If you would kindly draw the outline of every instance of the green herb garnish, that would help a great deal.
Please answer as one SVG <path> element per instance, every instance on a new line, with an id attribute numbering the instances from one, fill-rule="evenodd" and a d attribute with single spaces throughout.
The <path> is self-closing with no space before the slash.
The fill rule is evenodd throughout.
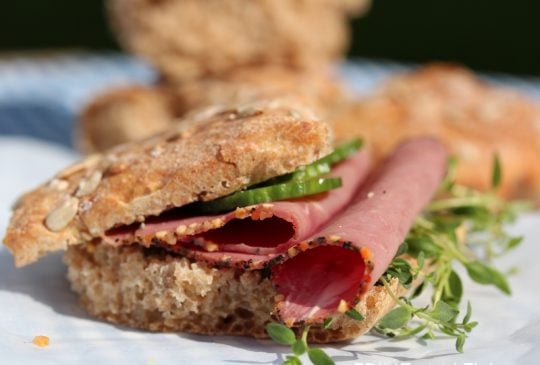
<path id="1" fill-rule="evenodd" d="M 327 329 L 330 328 L 330 327 L 333 322 L 334 318 L 333 317 L 329 317 L 325 319 L 322 326 L 323 329 Z"/>
<path id="2" fill-rule="evenodd" d="M 361 313 L 360 313 L 354 308 L 351 309 L 345 312 L 346 315 L 351 318 L 355 320 L 362 321 L 364 318 Z"/>
<path id="3" fill-rule="evenodd" d="M 307 340 L 308 331 L 310 327 L 308 326 L 304 327 L 301 336 L 297 339 L 294 332 L 285 325 L 277 323 L 269 323 L 266 327 L 266 331 L 272 340 L 280 344 L 291 346 L 291 350 L 294 355 L 289 355 L 283 363 L 283 365 L 301 365 L 302 363 L 300 356 L 306 353 L 311 361 L 315 365 L 334 365 L 334 362 L 322 349 L 309 347 Z"/>
<path id="4" fill-rule="evenodd" d="M 509 203 L 498 197 L 493 192 L 480 192 L 456 184 L 453 177 L 456 159 L 450 159 L 449 164 L 448 175 L 441 185 L 439 197 L 432 201 L 422 215 L 416 221 L 399 253 L 379 281 L 393 298 L 398 306 L 381 319 L 374 330 L 390 337 L 405 338 L 418 335 L 424 339 L 434 339 L 437 331 L 456 338 L 456 350 L 461 352 L 470 331 L 476 326 L 477 322 L 471 322 L 472 309 L 470 301 L 467 305 L 467 310 L 461 321 L 458 320 L 460 313 L 459 307 L 463 297 L 463 287 L 461 279 L 454 269 L 457 264 L 463 266 L 471 279 L 479 284 L 492 285 L 507 295 L 511 293 L 510 288 L 505 275 L 493 266 L 492 259 L 517 247 L 521 241 L 521 237 L 513 237 L 504 230 L 504 225 L 514 220 L 517 214 L 525 206 L 521 203 Z M 407 297 L 396 298 L 390 287 L 390 280 L 396 280 L 407 289 L 419 275 L 423 276 L 423 282 Z M 497 154 L 493 162 L 492 184 L 493 190 L 501 184 L 502 170 Z M 431 288 L 431 300 L 428 306 L 416 306 L 412 301 L 429 287 Z M 418 264 L 414 267 L 406 260 L 406 256 L 415 258 Z M 430 267 L 422 271 L 426 261 Z"/>
<path id="5" fill-rule="evenodd" d="M 494 189 L 498 188 L 500 185 L 502 181 L 502 172 L 499 154 L 497 152 L 494 156 L 493 160 L 492 177 L 491 184 Z"/>

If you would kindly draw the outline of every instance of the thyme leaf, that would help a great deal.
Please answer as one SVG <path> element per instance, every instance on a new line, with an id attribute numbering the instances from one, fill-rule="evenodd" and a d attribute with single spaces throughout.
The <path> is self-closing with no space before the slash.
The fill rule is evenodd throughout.
<path id="1" fill-rule="evenodd" d="M 399 306 L 388 313 L 379 321 L 379 326 L 384 329 L 398 329 L 404 326 L 410 321 L 412 317 L 412 313 L 408 307 L 403 306 Z"/>
<path id="2" fill-rule="evenodd" d="M 365 319 L 364 318 L 362 314 L 358 312 L 355 308 L 353 308 L 344 313 L 347 315 L 347 316 L 355 320 L 361 321 Z"/>
<path id="3" fill-rule="evenodd" d="M 288 355 L 282 365 L 303 365 L 300 356 L 306 353 L 311 362 L 315 365 L 335 365 L 334 361 L 322 349 L 310 347 L 307 342 L 307 338 L 310 327 L 308 326 L 304 327 L 300 336 L 297 339 L 293 330 L 280 323 L 272 322 L 266 325 L 266 333 L 277 343 L 291 346 L 291 351 L 294 355 Z"/>
<path id="4" fill-rule="evenodd" d="M 333 317 L 329 317 L 325 319 L 322 326 L 323 329 L 327 329 L 330 328 L 330 327 L 333 322 L 334 317 L 333 319 Z"/>
<path id="5" fill-rule="evenodd" d="M 281 324 L 277 323 L 269 323 L 266 327 L 266 331 L 267 333 L 273 341 L 283 345 L 292 345 L 296 342 L 296 337 L 293 331 L 289 328 Z"/>
<path id="6" fill-rule="evenodd" d="M 495 189 L 499 187 L 502 181 L 502 169 L 499 154 L 495 152 L 493 159 L 492 177 L 491 184 L 493 189 Z"/>
<path id="7" fill-rule="evenodd" d="M 308 350 L 308 354 L 309 358 L 312 362 L 315 365 L 334 365 L 335 363 L 324 351 L 318 348 L 313 348 Z"/>

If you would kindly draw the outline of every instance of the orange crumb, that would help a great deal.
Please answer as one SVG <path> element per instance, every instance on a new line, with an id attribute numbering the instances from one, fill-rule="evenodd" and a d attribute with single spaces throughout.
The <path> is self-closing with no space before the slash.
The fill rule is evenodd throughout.
<path id="1" fill-rule="evenodd" d="M 41 347 L 43 348 L 49 346 L 49 337 L 40 335 L 33 337 L 33 344 L 37 346 L 37 347 Z"/>
<path id="2" fill-rule="evenodd" d="M 360 253 L 362 257 L 365 261 L 371 261 L 372 257 L 373 256 L 371 251 L 367 248 L 366 247 L 362 247 L 360 250 Z"/>
<path id="3" fill-rule="evenodd" d="M 338 306 L 337 311 L 340 313 L 344 313 L 348 311 L 349 310 L 349 306 L 347 302 L 345 300 L 341 299 Z"/>

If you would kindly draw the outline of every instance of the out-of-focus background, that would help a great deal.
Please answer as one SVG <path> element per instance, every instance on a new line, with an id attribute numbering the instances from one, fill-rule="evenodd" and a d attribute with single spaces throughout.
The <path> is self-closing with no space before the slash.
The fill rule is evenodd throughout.
<path id="1" fill-rule="evenodd" d="M 0 136 L 27 136 L 74 148 L 75 123 L 81 110 L 97 95 L 112 88 L 136 84 L 151 84 L 160 78 L 159 72 L 152 66 L 122 51 L 107 22 L 104 0 L 19 0 L 0 2 Z M 536 39 L 540 32 L 540 22 L 536 20 L 540 11 L 540 2 L 521 0 L 510 2 L 499 0 L 455 0 L 449 1 L 411 0 L 403 1 L 373 0 L 368 13 L 352 20 L 352 39 L 347 56 L 349 61 L 340 70 L 345 73 L 351 87 L 360 92 L 370 92 L 389 76 L 405 71 L 412 65 L 420 65 L 435 61 L 453 61 L 479 72 L 481 78 L 521 90 L 534 97 L 540 96 L 540 42 Z"/>
<path id="2" fill-rule="evenodd" d="M 540 75 L 540 22 L 537 17 L 540 12 L 540 2 L 533 0 L 506 1 L 502 0 L 454 0 L 450 1 L 412 0 L 403 1 L 375 0 L 368 15 L 353 21 L 354 37 L 349 56 L 412 62 L 425 62 L 435 60 L 454 60 L 478 70 L 521 74 Z M 103 0 L 19 0 L 15 1 L 2 1 L 0 5 L 0 52 L 19 50 L 78 48 L 100 50 L 109 50 L 118 48 L 107 26 L 103 9 Z"/>

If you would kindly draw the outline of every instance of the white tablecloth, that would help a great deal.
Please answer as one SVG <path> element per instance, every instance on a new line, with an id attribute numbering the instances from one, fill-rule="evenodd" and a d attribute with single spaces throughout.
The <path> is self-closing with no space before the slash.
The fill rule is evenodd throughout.
<path id="1" fill-rule="evenodd" d="M 65 271 L 59 254 L 50 255 L 34 265 L 21 269 L 14 269 L 10 255 L 3 246 L 0 250 L 0 364 L 154 364 L 158 365 L 201 364 L 280 364 L 289 352 L 286 348 L 264 341 L 230 337 L 206 337 L 183 334 L 154 334 L 111 325 L 88 317 L 79 306 L 64 277 Z M 133 81 L 147 83 L 153 79 L 153 72 L 142 64 L 118 55 L 80 56 L 43 63 L 26 60 L 22 63 L 0 62 L 0 235 L 4 232 L 9 216 L 9 208 L 17 195 L 49 177 L 63 166 L 77 158 L 77 154 L 62 144 L 65 139 L 53 138 L 58 133 L 69 134 L 74 113 L 89 96 L 110 84 L 120 84 Z M 526 237 L 520 249 L 501 260 L 500 267 L 507 268 L 518 265 L 521 271 L 510 279 L 514 293 L 512 297 L 504 297 L 490 287 L 481 287 L 466 280 L 466 295 L 471 298 L 474 310 L 474 319 L 480 322 L 467 342 L 464 354 L 455 353 L 452 339 L 441 339 L 427 344 L 416 340 L 397 341 L 367 335 L 349 343 L 324 347 L 339 364 L 472 364 L 485 365 L 531 364 L 540 362 L 540 264 L 540 213 L 523 216 L 513 229 Z M 364 62 L 344 66 L 343 70 L 352 86 L 359 92 L 367 90 L 389 74 L 404 69 L 399 65 Z M 538 97 L 540 88 L 535 81 L 498 76 L 489 80 L 517 87 Z M 36 334 L 50 336 L 50 346 L 42 349 L 34 346 L 31 341 Z M 37 102 L 52 113 L 48 114 L 39 109 L 24 114 L 25 106 Z M 63 110 L 64 120 L 51 122 L 58 110 Z M 20 138 L 15 135 L 33 136 L 43 140 Z M 11 114 L 2 115 L 2 110 L 11 110 Z"/>

